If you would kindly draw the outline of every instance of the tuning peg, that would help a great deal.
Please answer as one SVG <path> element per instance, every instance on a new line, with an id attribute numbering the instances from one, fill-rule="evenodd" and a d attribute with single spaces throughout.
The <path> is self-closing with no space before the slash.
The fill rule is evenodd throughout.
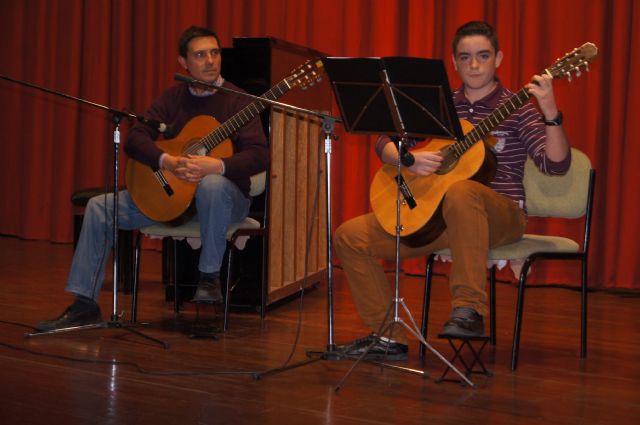
<path id="1" fill-rule="evenodd" d="M 569 82 L 573 81 L 572 80 L 572 76 L 571 72 L 567 71 L 569 72 L 566 72 L 567 77 Z"/>

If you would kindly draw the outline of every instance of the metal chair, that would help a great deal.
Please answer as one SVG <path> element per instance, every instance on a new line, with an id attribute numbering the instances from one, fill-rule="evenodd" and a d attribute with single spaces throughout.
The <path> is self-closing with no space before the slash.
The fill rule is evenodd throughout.
<path id="1" fill-rule="evenodd" d="M 144 227 L 139 230 L 136 240 L 134 255 L 134 272 L 131 309 L 131 320 L 134 324 L 137 320 L 138 285 L 139 279 L 141 237 L 184 239 L 200 239 L 200 224 L 194 220 L 178 226 L 173 226 L 160 223 Z M 223 328 L 225 332 L 228 328 L 228 316 L 232 283 L 232 265 L 235 251 L 243 249 L 247 239 L 252 236 L 263 236 L 263 242 L 267 227 L 252 217 L 247 217 L 242 221 L 231 225 L 227 230 L 227 247 L 228 253 L 226 286 L 225 291 Z M 251 177 L 250 197 L 254 198 L 265 192 L 266 184 L 266 171 Z M 261 275 L 261 318 L 264 318 L 266 307 L 266 279 L 264 266 Z M 179 313 L 179 304 L 178 283 L 175 275 L 176 267 L 172 267 L 174 287 L 174 312 Z M 174 252 L 174 262 L 176 257 Z"/>
<path id="2" fill-rule="evenodd" d="M 529 158 L 525 164 L 524 181 L 527 211 L 529 216 L 578 219 L 583 219 L 583 240 L 579 243 L 571 239 L 560 236 L 525 234 L 519 242 L 491 249 L 488 254 L 488 260 L 495 262 L 501 260 L 523 262 L 519 275 L 517 300 L 511 361 L 511 369 L 515 370 L 517 366 L 527 276 L 532 263 L 538 260 L 570 260 L 579 261 L 581 265 L 581 333 L 580 358 L 586 358 L 587 350 L 587 302 L 588 280 L 588 254 L 596 171 L 592 169 L 589 158 L 579 150 L 571 148 L 572 160 L 570 169 L 564 176 L 549 176 L 539 171 Z M 433 262 L 436 255 L 451 256 L 449 248 L 434 253 L 428 257 L 426 268 L 422 332 L 426 339 L 427 332 Z M 489 272 L 490 292 L 490 343 L 496 345 L 495 296 L 496 266 L 492 265 Z"/>

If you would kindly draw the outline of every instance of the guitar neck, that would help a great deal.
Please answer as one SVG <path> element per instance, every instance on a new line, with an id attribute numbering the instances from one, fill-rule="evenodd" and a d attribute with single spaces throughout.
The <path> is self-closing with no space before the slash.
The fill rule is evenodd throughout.
<path id="1" fill-rule="evenodd" d="M 484 119 L 477 125 L 465 136 L 464 140 L 457 144 L 460 155 L 470 148 L 474 144 L 479 141 L 484 139 L 491 131 L 501 123 L 516 110 L 522 106 L 531 98 L 531 94 L 524 87 L 516 93 Z"/>
<path id="2" fill-rule="evenodd" d="M 206 148 L 207 153 L 227 139 L 236 131 L 246 124 L 257 115 L 267 108 L 269 102 L 263 102 L 256 100 L 238 112 L 215 130 L 200 140 L 201 144 Z M 261 96 L 268 100 L 275 100 L 285 94 L 291 88 L 285 78 Z"/>

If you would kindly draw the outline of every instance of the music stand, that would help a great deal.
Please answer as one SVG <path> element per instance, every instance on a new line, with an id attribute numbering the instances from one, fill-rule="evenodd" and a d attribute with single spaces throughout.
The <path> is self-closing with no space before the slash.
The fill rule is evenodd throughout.
<path id="1" fill-rule="evenodd" d="M 409 138 L 435 137 L 462 140 L 464 136 L 454 106 L 445 68 L 442 60 L 404 57 L 366 58 L 341 58 L 329 57 L 322 60 L 332 86 L 347 131 L 356 134 L 385 135 L 398 137 L 398 150 L 402 153 L 403 143 Z M 383 335 L 397 324 L 403 326 L 470 386 L 475 387 L 472 382 L 424 339 L 399 292 L 400 250 L 400 209 L 402 192 L 401 157 L 399 153 L 397 165 L 397 181 L 396 212 L 395 293 L 377 335 Z M 375 344 L 375 339 L 354 363 L 335 390 L 339 390 L 350 374 Z M 404 309 L 411 326 L 400 317 L 399 306 Z M 425 371 L 416 371 L 424 376 Z M 389 319 L 393 308 L 393 318 Z M 402 370 L 414 371 L 403 367 Z"/>

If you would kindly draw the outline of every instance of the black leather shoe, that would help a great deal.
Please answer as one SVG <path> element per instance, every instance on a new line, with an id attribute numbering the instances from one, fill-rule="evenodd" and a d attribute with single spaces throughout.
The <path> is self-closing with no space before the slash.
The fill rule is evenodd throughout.
<path id="1" fill-rule="evenodd" d="M 198 303 L 208 303 L 219 304 L 223 302 L 223 298 L 221 290 L 221 286 L 219 278 L 214 278 L 212 282 L 204 282 L 202 281 L 199 283 L 193 298 L 191 301 Z"/>
<path id="2" fill-rule="evenodd" d="M 42 332 L 88 325 L 98 324 L 102 322 L 101 312 L 98 305 L 90 306 L 81 309 L 77 308 L 75 304 L 68 307 L 60 317 L 54 320 L 45 321 L 38 323 L 35 327 L 36 331 Z"/>
<path id="3" fill-rule="evenodd" d="M 452 312 L 448 321 L 444 325 L 442 334 L 455 337 L 471 337 L 484 336 L 484 330 L 483 317 L 474 310 L 470 308 L 462 307 L 456 307 Z"/>
<path id="4" fill-rule="evenodd" d="M 366 360 L 375 360 L 406 361 L 408 358 L 408 345 L 386 341 L 377 336 L 374 332 L 368 336 L 357 340 L 350 344 L 337 347 L 345 356 L 357 358 L 361 356 L 371 344 L 373 344 L 364 358 Z"/>

